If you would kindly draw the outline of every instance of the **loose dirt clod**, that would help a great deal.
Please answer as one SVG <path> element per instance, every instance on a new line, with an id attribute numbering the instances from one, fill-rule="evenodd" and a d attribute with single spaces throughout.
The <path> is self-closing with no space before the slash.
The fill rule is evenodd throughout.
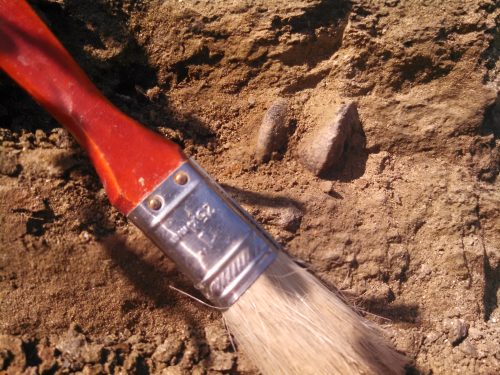
<path id="1" fill-rule="evenodd" d="M 285 99 L 279 99 L 272 103 L 272 104 L 266 112 L 259 129 L 258 138 L 256 148 L 256 159 L 260 162 L 267 162 L 271 157 L 273 153 L 278 151 L 286 143 L 288 127 L 287 116 L 288 104 Z"/>
<path id="2" fill-rule="evenodd" d="M 19 174 L 21 167 L 17 161 L 17 157 L 8 153 L 5 149 L 0 148 L 0 174 L 13 177 Z"/>
<path id="3" fill-rule="evenodd" d="M 442 324 L 447 332 L 448 339 L 452 345 L 456 345 L 462 341 L 463 339 L 467 337 L 468 331 L 468 324 L 462 319 L 458 319 L 445 319 Z"/>
<path id="4" fill-rule="evenodd" d="M 316 175 L 320 175 L 333 167 L 338 166 L 341 161 L 345 146 L 353 132 L 360 128 L 360 122 L 356 104 L 352 102 L 347 104 L 342 105 L 334 116 L 311 135 L 305 138 L 300 146 L 300 160 L 310 171 Z"/>
<path id="5" fill-rule="evenodd" d="M 165 339 L 165 340 L 162 344 L 157 347 L 152 356 L 154 360 L 168 364 L 171 363 L 172 359 L 181 351 L 183 343 L 178 337 L 170 336 Z"/>
<path id="6" fill-rule="evenodd" d="M 26 364 L 26 356 L 22 347 L 22 340 L 16 337 L 9 335 L 0 335 L 0 370 L 7 370 L 13 374 L 17 372 L 20 373 L 25 368 Z"/>

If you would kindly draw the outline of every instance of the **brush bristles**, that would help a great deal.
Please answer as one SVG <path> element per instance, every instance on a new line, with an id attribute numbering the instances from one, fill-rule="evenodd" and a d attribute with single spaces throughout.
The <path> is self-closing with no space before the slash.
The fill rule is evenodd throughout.
<path id="1" fill-rule="evenodd" d="M 266 375 L 283 374 L 312 374 L 316 375 L 349 374 L 402 374 L 407 360 L 392 349 L 382 337 L 378 330 L 348 307 L 338 296 L 331 292 L 312 275 L 298 266 L 286 254 L 280 254 L 274 262 L 240 299 L 224 313 L 228 327 L 242 351 L 255 363 L 261 372 Z"/>

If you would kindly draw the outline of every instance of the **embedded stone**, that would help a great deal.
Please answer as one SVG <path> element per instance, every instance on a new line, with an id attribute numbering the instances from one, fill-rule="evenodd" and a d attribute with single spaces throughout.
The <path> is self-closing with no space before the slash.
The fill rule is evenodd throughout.
<path id="1" fill-rule="evenodd" d="M 342 159 L 346 143 L 350 138 L 354 131 L 361 128 L 360 120 L 355 102 L 351 102 L 341 106 L 334 117 L 309 136 L 306 136 L 300 146 L 299 146 L 302 164 L 314 174 L 318 176 L 333 167 L 338 166 Z"/>
<path id="2" fill-rule="evenodd" d="M 271 158 L 273 153 L 278 151 L 286 144 L 288 129 L 288 123 L 287 118 L 288 104 L 285 99 L 277 99 L 270 107 L 265 114 L 259 130 L 256 148 L 256 160 L 262 163 L 269 161 Z"/>

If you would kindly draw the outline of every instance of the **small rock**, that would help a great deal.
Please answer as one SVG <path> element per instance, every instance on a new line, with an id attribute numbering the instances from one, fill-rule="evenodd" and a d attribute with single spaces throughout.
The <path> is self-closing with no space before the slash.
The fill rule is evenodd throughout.
<path id="1" fill-rule="evenodd" d="M 424 278 L 431 275 L 432 274 L 432 270 L 431 267 L 426 264 L 422 264 L 420 268 L 419 273 L 421 278 Z"/>
<path id="2" fill-rule="evenodd" d="M 169 364 L 172 360 L 181 350 L 183 345 L 183 341 L 179 338 L 174 336 L 169 336 L 162 344 L 158 346 L 152 356 L 152 359 L 156 361 L 165 363 Z"/>
<path id="3" fill-rule="evenodd" d="M 82 243 L 88 243 L 90 241 L 91 237 L 91 236 L 87 231 L 83 230 L 79 235 L 79 238 Z"/>
<path id="4" fill-rule="evenodd" d="M 223 351 L 229 348 L 231 344 L 229 339 L 228 332 L 222 327 L 218 325 L 214 324 L 215 325 L 210 325 L 205 328 L 205 336 L 209 345 L 212 350 L 216 350 Z"/>
<path id="5" fill-rule="evenodd" d="M 21 170 L 21 166 L 18 164 L 16 156 L 8 152 L 2 148 L 0 148 L 0 174 L 9 176 L 13 177 L 18 175 Z"/>
<path id="6" fill-rule="evenodd" d="M 300 226 L 301 221 L 304 214 L 298 208 L 294 207 L 285 207 L 287 208 L 282 208 L 279 217 L 277 221 L 277 225 L 286 230 L 291 232 L 295 232 Z"/>
<path id="7" fill-rule="evenodd" d="M 299 228 L 303 215 L 302 211 L 293 205 L 284 206 L 276 207 L 269 207 L 261 210 L 262 217 L 260 218 L 273 225 L 290 232 L 295 232 Z"/>
<path id="8" fill-rule="evenodd" d="M 158 99 L 161 93 L 161 89 L 157 86 L 155 86 L 147 90 L 145 94 L 148 99 L 153 101 Z"/>
<path id="9" fill-rule="evenodd" d="M 217 371 L 229 371 L 233 367 L 234 361 L 234 354 L 232 353 L 220 352 L 216 351 L 211 353 L 212 360 L 211 369 Z"/>
<path id="10" fill-rule="evenodd" d="M 333 183 L 330 181 L 323 181 L 319 183 L 319 187 L 321 191 L 327 194 L 329 194 L 332 192 L 333 188 Z"/>
<path id="11" fill-rule="evenodd" d="M 80 332 L 79 327 L 75 325 L 71 325 L 68 331 L 61 338 L 57 344 L 56 347 L 62 354 L 69 361 L 78 368 L 79 368 L 82 363 L 99 363 L 102 357 L 103 345 L 98 344 L 88 343 L 86 337 Z"/>
<path id="12" fill-rule="evenodd" d="M 270 160 L 273 153 L 279 150 L 286 143 L 288 127 L 287 117 L 288 105 L 286 99 L 277 99 L 270 107 L 265 114 L 261 125 L 259 131 L 256 149 L 256 159 L 260 162 L 266 162 Z"/>
<path id="13" fill-rule="evenodd" d="M 248 100 L 247 101 L 250 108 L 253 108 L 255 105 L 256 101 L 254 96 L 249 96 Z"/>
<path id="14" fill-rule="evenodd" d="M 340 107 L 335 117 L 326 123 L 317 131 L 308 137 L 306 136 L 299 147 L 302 162 L 304 166 L 317 176 L 338 165 L 341 160 L 345 144 L 350 138 L 354 130 L 361 128 L 357 107 L 355 103 L 351 102 Z"/>
<path id="15" fill-rule="evenodd" d="M 444 329 L 447 333 L 448 339 L 453 346 L 455 346 L 465 339 L 468 333 L 468 324 L 462 319 L 454 318 L 456 319 L 444 319 L 443 324 Z"/>
<path id="16" fill-rule="evenodd" d="M 79 328 L 75 325 L 71 325 L 68 331 L 61 338 L 57 344 L 56 347 L 60 352 L 64 354 L 74 358 L 78 358 L 82 349 L 86 343 L 86 338 L 83 334 L 79 332 Z"/>

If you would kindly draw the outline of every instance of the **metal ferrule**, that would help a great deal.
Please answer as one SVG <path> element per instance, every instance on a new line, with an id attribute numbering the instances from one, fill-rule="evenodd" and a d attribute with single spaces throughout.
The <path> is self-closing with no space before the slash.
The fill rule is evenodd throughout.
<path id="1" fill-rule="evenodd" d="M 278 246 L 264 230 L 239 206 L 193 161 L 190 160 L 184 163 L 163 182 L 128 215 L 129 219 L 136 225 L 192 280 L 194 284 L 211 302 L 220 307 L 230 307 L 252 284 L 272 262 L 276 257 Z"/>

